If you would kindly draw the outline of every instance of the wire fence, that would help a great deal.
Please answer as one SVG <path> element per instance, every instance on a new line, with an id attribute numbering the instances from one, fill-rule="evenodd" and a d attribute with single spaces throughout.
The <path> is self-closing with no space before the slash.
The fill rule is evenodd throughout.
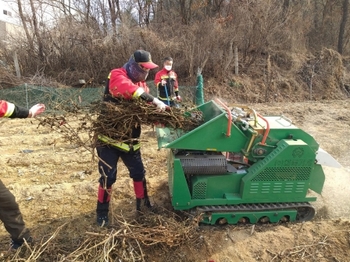
<path id="1" fill-rule="evenodd" d="M 29 108 L 33 105 L 39 103 L 44 103 L 46 107 L 46 112 L 55 112 L 62 111 L 63 108 L 69 108 L 73 106 L 87 107 L 93 103 L 101 100 L 102 99 L 104 87 L 66 88 L 58 88 L 39 86 L 26 84 L 12 88 L 0 89 L 0 100 L 6 100 L 22 107 Z M 184 103 L 191 104 L 195 104 L 196 87 L 180 86 L 179 91 Z M 152 80 L 146 83 L 150 87 L 150 92 L 153 96 L 157 96 L 157 90 Z"/>

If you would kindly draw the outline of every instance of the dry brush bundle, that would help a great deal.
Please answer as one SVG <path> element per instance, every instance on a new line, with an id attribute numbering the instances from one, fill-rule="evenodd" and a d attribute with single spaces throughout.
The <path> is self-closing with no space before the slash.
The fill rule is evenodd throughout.
<path id="1" fill-rule="evenodd" d="M 120 99 L 117 103 L 103 102 L 96 105 L 92 110 L 98 114 L 96 121 L 93 121 L 93 127 L 95 134 L 102 134 L 111 137 L 130 137 L 129 133 L 134 126 L 143 125 L 147 125 L 151 126 L 158 125 L 176 129 L 178 128 L 187 131 L 193 129 L 201 124 L 203 118 L 199 117 L 193 117 L 199 114 L 198 110 L 190 114 L 181 108 L 172 107 L 165 111 L 161 111 L 154 106 L 153 104 L 147 103 L 141 100 L 130 100 Z"/>
<path id="2" fill-rule="evenodd" d="M 169 212 L 169 215 L 163 214 L 164 215 L 150 214 L 144 215 L 135 220 L 128 222 L 122 214 L 118 215 L 114 215 L 114 223 L 115 229 L 106 233 L 85 232 L 89 237 L 88 241 L 83 243 L 78 250 L 70 254 L 67 258 L 71 258 L 75 261 L 84 258 L 93 258 L 93 261 L 114 261 L 121 258 L 121 261 L 149 261 L 153 254 L 152 250 L 159 248 L 164 251 L 171 248 L 185 245 L 190 242 L 200 244 L 200 236 L 197 230 L 199 224 L 193 223 L 190 219 L 182 220 L 177 219 L 175 213 Z"/>
<path id="3" fill-rule="evenodd" d="M 330 241 L 328 240 L 328 236 L 325 236 L 316 241 L 313 241 L 308 244 L 299 245 L 294 247 L 283 250 L 281 252 L 275 253 L 267 249 L 266 251 L 274 257 L 270 261 L 312 261 L 318 260 L 318 259 L 323 257 L 323 254 L 326 254 L 328 250 L 332 248 Z"/>
<path id="4" fill-rule="evenodd" d="M 171 107 L 165 111 L 161 111 L 153 104 L 147 103 L 142 100 L 130 100 L 120 99 L 118 103 L 104 102 L 98 102 L 92 105 L 88 108 L 80 108 L 75 105 L 69 108 L 64 108 L 66 114 L 47 116 L 44 118 L 38 118 L 40 121 L 39 125 L 46 126 L 58 130 L 62 134 L 66 141 L 76 145 L 81 146 L 92 152 L 98 143 L 96 139 L 98 135 L 103 135 L 114 138 L 115 137 L 129 139 L 132 127 L 140 125 L 146 125 L 151 126 L 158 125 L 188 131 L 193 129 L 200 125 L 203 121 L 202 112 L 196 109 L 187 111 L 187 107 L 181 108 Z M 75 118 L 73 124 L 70 118 Z"/>
<path id="5" fill-rule="evenodd" d="M 161 214 L 150 213 L 142 214 L 137 218 L 128 222 L 129 219 L 125 218 L 123 214 L 113 216 L 113 225 L 107 229 L 103 228 L 97 228 L 94 231 L 90 230 L 75 235 L 76 239 L 67 239 L 65 235 L 68 228 L 68 223 L 59 226 L 52 235 L 39 243 L 34 245 L 25 244 L 25 247 L 20 249 L 10 257 L 5 257 L 13 261 L 100 261 L 149 261 L 156 250 L 162 250 L 162 253 L 166 252 L 170 252 L 172 248 L 188 245 L 189 242 L 198 246 L 202 245 L 202 240 L 198 231 L 198 224 L 190 219 L 184 219 L 178 215 L 169 211 L 163 210 Z"/>

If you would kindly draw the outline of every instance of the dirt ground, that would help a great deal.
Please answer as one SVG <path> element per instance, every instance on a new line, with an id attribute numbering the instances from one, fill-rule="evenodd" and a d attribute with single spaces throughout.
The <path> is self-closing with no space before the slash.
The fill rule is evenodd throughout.
<path id="1" fill-rule="evenodd" d="M 262 115 L 284 115 L 292 120 L 294 124 L 313 135 L 323 149 L 332 155 L 341 164 L 342 168 L 324 167 L 326 178 L 325 186 L 322 194 L 314 205 L 317 210 L 317 215 L 312 221 L 298 224 L 292 223 L 260 225 L 249 225 L 201 226 L 197 228 L 198 238 L 174 247 L 160 245 L 144 249 L 144 261 L 193 261 L 197 262 L 213 261 L 217 262 L 254 261 L 350 261 L 350 203 L 348 187 L 350 183 L 350 139 L 349 135 L 350 123 L 350 99 L 333 101 L 289 103 L 251 104 L 249 105 Z M 83 148 L 65 142 L 59 132 L 53 131 L 48 127 L 38 127 L 38 121 L 29 119 L 0 119 L 1 179 L 16 196 L 27 225 L 31 230 L 36 242 L 33 248 L 49 240 L 54 235 L 58 242 L 53 242 L 50 257 L 46 249 L 41 256 L 29 258 L 27 253 L 21 250 L 16 253 L 8 252 L 9 237 L 3 226 L 0 224 L 0 261 L 21 261 L 40 261 L 72 261 L 65 258 L 74 245 L 79 246 L 82 236 L 94 233 L 109 234 L 111 229 L 100 229 L 95 226 L 95 211 L 98 174 L 96 160 L 92 160 L 91 153 Z M 143 145 L 142 152 L 148 179 L 152 201 L 165 210 L 172 210 L 167 187 L 166 158 L 166 150 L 157 150 L 156 135 L 151 128 L 145 127 L 143 131 Z M 120 163 L 118 170 L 118 180 L 114 188 L 112 199 L 112 213 L 133 220 L 135 204 L 132 182 L 124 165 Z M 58 228 L 62 229 L 56 234 Z"/>

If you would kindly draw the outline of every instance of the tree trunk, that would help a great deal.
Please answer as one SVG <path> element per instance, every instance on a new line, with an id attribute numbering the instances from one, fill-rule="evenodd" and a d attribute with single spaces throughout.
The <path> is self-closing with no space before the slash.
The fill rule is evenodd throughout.
<path id="1" fill-rule="evenodd" d="M 15 50 L 14 55 L 14 64 L 16 72 L 16 74 L 17 78 L 21 78 L 21 74 L 18 60 L 17 52 Z"/>
<path id="2" fill-rule="evenodd" d="M 36 11 L 35 9 L 33 0 L 30 0 L 30 5 L 32 13 L 32 20 L 33 24 L 34 34 L 36 38 L 38 47 L 38 54 L 42 62 L 44 61 L 44 57 L 43 44 L 41 39 L 41 35 L 40 35 L 38 23 L 36 15 Z"/>
<path id="3" fill-rule="evenodd" d="M 341 54 L 343 54 L 343 50 L 344 44 L 343 46 L 344 38 L 344 34 L 347 21 L 348 17 L 349 1 L 350 0 L 343 0 L 342 11 L 342 17 L 340 25 L 339 35 L 338 40 L 338 52 Z"/>
<path id="4" fill-rule="evenodd" d="M 90 0 L 87 0 L 86 7 L 86 21 L 88 28 L 89 26 L 90 14 L 91 4 Z"/>
<path id="5" fill-rule="evenodd" d="M 30 34 L 27 25 L 24 13 L 23 14 L 22 4 L 21 0 L 17 0 L 18 9 L 20 18 L 22 22 L 23 27 L 28 41 L 29 46 L 31 50 L 29 51 L 34 52 L 34 48 L 33 39 Z"/>
<path id="6" fill-rule="evenodd" d="M 138 7 L 138 23 L 140 27 L 142 26 L 143 22 L 143 11 L 142 2 L 141 4 L 140 0 L 137 1 Z"/>
<path id="7" fill-rule="evenodd" d="M 234 53 L 233 49 L 234 39 L 231 39 L 229 43 L 227 58 L 226 59 L 226 63 L 224 67 L 224 71 L 227 71 L 229 68 L 230 64 L 231 64 L 234 57 Z"/>
<path id="8" fill-rule="evenodd" d="M 112 35 L 114 40 L 115 38 L 115 36 L 117 31 L 116 24 L 117 16 L 116 11 L 116 7 L 114 1 L 110 0 L 108 0 L 109 9 L 111 18 L 112 30 L 113 30 Z M 107 23 L 107 20 L 104 22 Z"/>
<path id="9" fill-rule="evenodd" d="M 182 19 L 182 23 L 186 25 L 189 25 L 191 19 L 192 13 L 191 7 L 192 5 L 192 0 L 179 0 L 178 2 L 180 6 L 180 14 Z"/>
<path id="10" fill-rule="evenodd" d="M 239 76 L 238 75 L 239 73 L 239 69 L 238 56 L 238 50 L 237 45 L 234 49 L 234 61 L 235 71 L 235 75 Z"/>
<path id="11" fill-rule="evenodd" d="M 120 22 L 122 22 L 122 18 L 120 6 L 120 1 L 118 0 L 114 1 L 116 2 L 117 14 L 117 15 L 119 18 Z"/>

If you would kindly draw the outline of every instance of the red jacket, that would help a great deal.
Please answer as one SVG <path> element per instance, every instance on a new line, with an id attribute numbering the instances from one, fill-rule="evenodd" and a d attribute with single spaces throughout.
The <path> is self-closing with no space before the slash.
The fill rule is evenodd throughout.
<path id="1" fill-rule="evenodd" d="M 105 92 L 104 101 L 110 101 L 108 102 L 118 103 L 118 100 L 115 98 L 121 97 L 129 100 L 139 98 L 141 94 L 145 92 L 149 94 L 149 89 L 147 86 L 145 81 L 135 83 L 128 77 L 127 72 L 124 68 L 118 68 L 112 70 L 109 75 L 107 80 Z M 113 136 L 109 137 L 116 140 L 124 141 L 130 139 L 136 139 L 140 137 L 141 131 L 141 125 L 134 125 L 129 132 L 124 132 L 129 135 L 122 137 L 117 136 L 119 135 Z M 118 123 L 115 124 L 118 125 Z"/>
<path id="2" fill-rule="evenodd" d="M 158 98 L 164 100 L 172 100 L 175 94 L 176 96 L 178 92 L 178 85 L 177 74 L 172 70 L 168 71 L 164 68 L 158 72 L 156 73 L 154 81 L 158 91 Z M 167 83 L 166 86 L 162 86 L 161 83 L 162 80 L 166 80 Z"/>
<path id="3" fill-rule="evenodd" d="M 0 100 L 0 117 L 19 118 L 27 118 L 29 114 L 29 110 L 25 108 L 19 107 L 12 103 L 8 102 L 4 100 Z"/>
<path id="4" fill-rule="evenodd" d="M 147 93 L 149 93 L 149 89 L 145 81 L 134 83 L 132 81 L 127 75 L 127 71 L 123 68 L 119 68 L 117 69 L 113 69 L 110 73 L 108 77 L 109 81 L 109 93 L 114 97 L 119 97 L 121 96 L 126 99 L 138 98 L 142 92 L 143 91 Z"/>
<path id="5" fill-rule="evenodd" d="M 2 100 L 0 100 L 0 117 L 10 117 L 13 113 L 15 109 L 15 105 L 6 101 Z"/>

